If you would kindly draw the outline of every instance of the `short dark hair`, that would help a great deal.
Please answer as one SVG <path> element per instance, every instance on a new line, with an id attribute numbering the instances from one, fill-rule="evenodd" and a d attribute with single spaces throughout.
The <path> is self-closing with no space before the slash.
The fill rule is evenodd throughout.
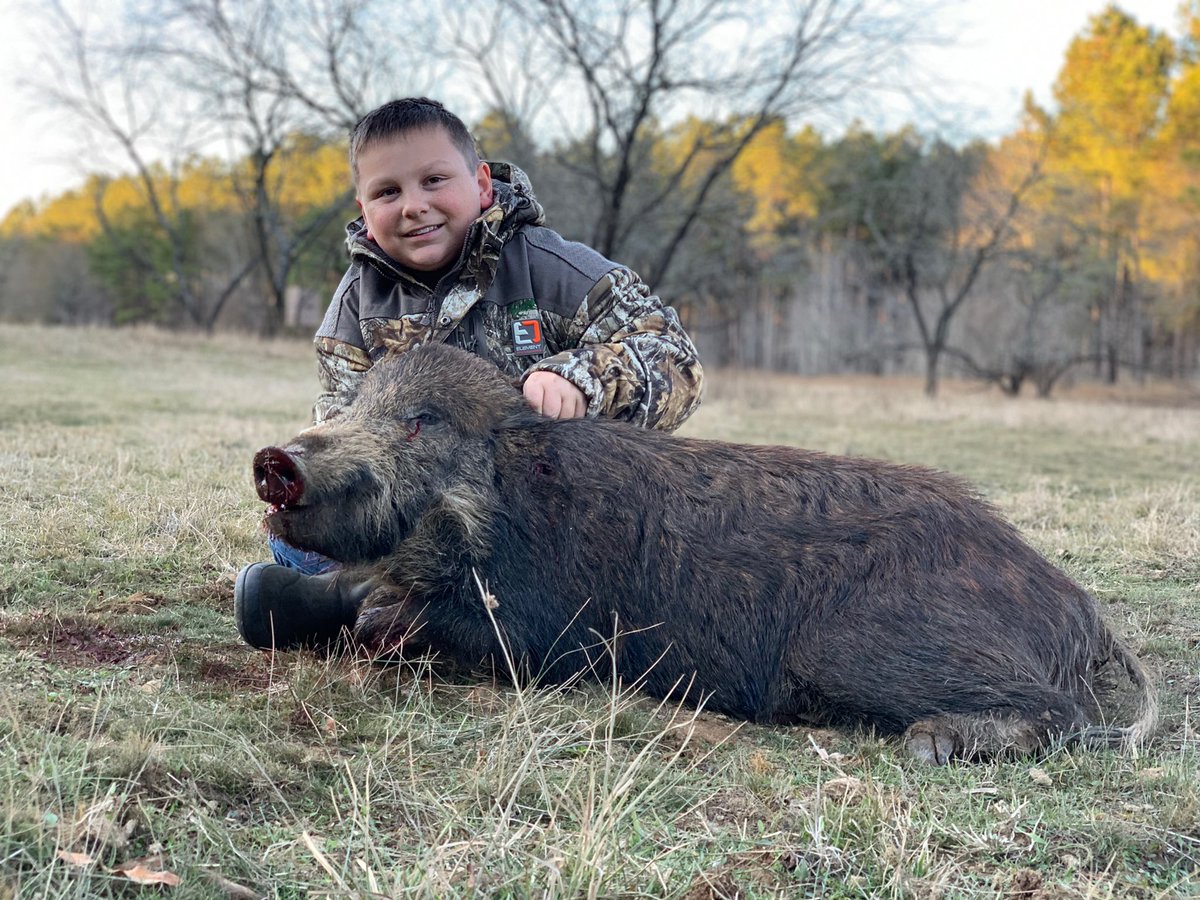
<path id="1" fill-rule="evenodd" d="M 474 139 L 462 120 L 438 101 L 423 97 L 411 97 L 388 101 L 363 116 L 351 130 L 349 142 L 349 162 L 355 185 L 358 178 L 358 155 L 370 144 L 414 131 L 442 127 L 473 171 L 478 166 L 479 158 Z"/>

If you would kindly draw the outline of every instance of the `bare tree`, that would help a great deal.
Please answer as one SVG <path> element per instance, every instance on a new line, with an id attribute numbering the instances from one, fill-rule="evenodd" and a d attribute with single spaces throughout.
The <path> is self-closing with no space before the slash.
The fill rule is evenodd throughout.
<path id="1" fill-rule="evenodd" d="M 142 4 L 115 2 L 97 13 L 74 12 L 59 0 L 42 12 L 49 52 L 34 89 L 50 103 L 73 114 L 85 127 L 85 136 L 108 155 L 82 154 L 97 167 L 132 171 L 144 205 L 171 250 L 167 266 L 130 240 L 131 264 L 158 275 L 188 322 L 210 329 L 230 298 L 254 275 L 258 278 L 258 319 L 269 334 L 282 324 L 285 294 L 298 260 L 350 205 L 350 183 L 315 203 L 298 204 L 287 197 L 294 184 L 294 160 L 307 141 L 336 140 L 398 80 L 386 44 L 393 37 L 373 27 L 374 15 L 399 22 L 400 5 L 387 0 L 365 3 L 354 0 L 250 0 L 235 5 L 218 0 L 158 0 Z M 242 260 L 218 259 L 227 278 L 217 285 L 204 257 L 217 258 L 182 206 L 178 192 L 180 172 L 200 156 L 218 156 L 225 162 L 224 177 L 243 210 L 241 223 L 222 220 L 223 239 L 242 249 Z M 107 215 L 102 195 L 96 213 L 110 240 L 117 242 L 120 224 Z"/>
<path id="2" fill-rule="evenodd" d="M 264 289 L 263 331 L 272 335 L 283 325 L 286 293 L 295 266 L 314 240 L 324 235 L 330 222 L 347 211 L 352 195 L 348 179 L 345 187 L 302 213 L 287 196 L 293 168 L 292 159 L 306 129 L 318 131 L 313 104 L 279 81 L 275 73 L 288 71 L 284 61 L 293 47 L 280 40 L 287 33 L 284 24 L 295 15 L 294 5 L 265 0 L 230 7 L 219 0 L 174 0 L 168 7 L 176 26 L 163 35 L 154 53 L 178 61 L 189 78 L 189 90 L 208 99 L 232 150 L 231 182 L 243 208 Z M 344 80 L 335 58 L 327 68 L 346 103 L 359 102 L 359 93 Z M 339 45 L 332 32 L 343 33 L 354 21 L 334 15 L 335 26 L 322 37 L 336 49 Z M 353 108 L 345 108 L 338 115 L 353 116 Z"/>
<path id="3" fill-rule="evenodd" d="M 870 237 L 875 263 L 885 280 L 902 293 L 913 316 L 924 357 L 926 395 L 937 393 L 940 365 L 946 354 L 964 358 L 964 350 L 951 348 L 951 326 L 975 290 L 985 267 L 1004 255 L 1015 218 L 1028 191 L 1041 179 L 1043 155 L 1036 156 L 1014 184 L 999 180 L 981 145 L 958 149 L 938 140 L 926 151 L 913 131 L 899 137 L 908 143 L 902 158 L 883 168 L 866 186 L 862 204 L 862 223 Z"/>
<path id="4" fill-rule="evenodd" d="M 312 123 L 321 123 L 343 137 L 366 112 L 395 95 L 429 93 L 455 72 L 435 39 L 442 16 L 440 4 L 420 5 L 398 0 L 248 0 L 239 6 L 242 14 L 270 20 L 270 26 L 261 39 L 241 47 L 254 71 L 256 88 L 301 107 Z M 182 5 L 211 9 L 207 18 L 222 17 L 230 21 L 228 5 L 218 0 L 196 0 Z"/>
<path id="5" fill-rule="evenodd" d="M 131 16 L 122 20 L 119 27 L 107 20 L 101 36 L 86 13 L 77 17 L 60 2 L 52 2 L 43 23 L 49 34 L 46 44 L 55 48 L 55 54 L 46 54 L 34 89 L 54 104 L 75 115 L 84 124 L 94 152 L 85 156 L 94 163 L 113 156 L 129 170 L 143 205 L 167 247 L 167 253 L 151 255 L 143 242 L 125 241 L 132 262 L 170 297 L 175 308 L 190 324 L 211 330 L 226 301 L 258 263 L 251 255 L 232 266 L 223 265 L 224 276 L 213 298 L 209 285 L 213 273 L 203 268 L 204 249 L 197 230 L 178 194 L 182 171 L 208 136 L 185 99 L 169 91 L 169 74 L 153 67 L 147 57 L 130 49 L 145 47 L 148 33 L 144 23 Z M 106 235 L 115 241 L 119 225 L 105 212 L 109 178 L 94 179 L 97 218 Z"/>
<path id="6" fill-rule="evenodd" d="M 526 129 L 557 139 L 559 162 L 568 166 L 591 210 L 590 241 L 599 251 L 613 257 L 641 257 L 643 273 L 656 284 L 666 276 L 720 180 L 755 136 L 772 121 L 836 107 L 856 93 L 876 89 L 903 66 L 908 51 L 925 32 L 927 5 L 911 4 L 902 10 L 885 0 L 794 0 L 786 5 L 752 0 L 627 0 L 598 4 L 583 0 L 491 0 L 490 13 L 476 17 L 480 31 L 466 33 L 459 22 L 460 47 L 470 48 L 460 59 L 483 72 L 493 107 L 507 109 L 514 120 L 534 117 Z M 537 62 L 514 72 L 497 62 L 515 46 Z M 545 98 L 537 110 L 514 107 L 515 83 L 537 85 L 519 96 Z"/>
<path id="7" fill-rule="evenodd" d="M 994 270 L 987 308 L 966 317 L 966 339 L 945 351 L 959 360 L 973 376 L 995 383 L 1006 393 L 1016 397 L 1027 383 L 1032 383 L 1039 398 L 1049 397 L 1058 382 L 1076 366 L 1101 358 L 1086 348 L 1091 327 L 1090 303 L 1105 281 L 1105 266 L 1089 253 L 1087 238 L 1081 238 L 1072 222 L 1057 219 L 1052 211 L 1037 213 L 1036 232 L 1022 246 L 1010 248 Z"/>

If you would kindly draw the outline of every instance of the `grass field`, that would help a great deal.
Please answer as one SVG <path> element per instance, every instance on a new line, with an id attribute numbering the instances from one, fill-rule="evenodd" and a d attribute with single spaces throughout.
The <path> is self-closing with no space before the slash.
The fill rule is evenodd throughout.
<path id="1" fill-rule="evenodd" d="M 926 768 L 873 734 L 744 726 L 598 687 L 567 693 L 437 681 L 418 666 L 383 667 L 298 653 L 268 656 L 241 645 L 231 616 L 232 578 L 241 565 L 266 556 L 249 469 L 252 453 L 305 425 L 316 382 L 307 342 L 208 341 L 148 331 L 0 329 L 0 897 L 379 897 L 416 896 L 923 897 L 1072 898 L 1200 896 L 1200 402 L 1184 390 L 1075 391 L 1052 401 L 1012 400 L 970 385 L 949 384 L 936 402 L 921 397 L 917 381 L 819 380 L 712 373 L 706 404 L 684 430 L 694 436 L 789 444 L 933 465 L 969 477 L 1044 552 L 1091 590 L 1161 684 L 1163 716 L 1159 734 L 1139 758 L 1065 749 L 1036 760 Z"/>

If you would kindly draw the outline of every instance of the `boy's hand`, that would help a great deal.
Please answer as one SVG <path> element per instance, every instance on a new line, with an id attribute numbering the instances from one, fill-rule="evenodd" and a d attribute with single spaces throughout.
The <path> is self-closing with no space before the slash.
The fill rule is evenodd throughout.
<path id="1" fill-rule="evenodd" d="M 587 409 L 587 400 L 585 394 L 568 380 L 554 373 L 545 371 L 538 371 L 529 375 L 523 385 L 523 393 L 530 406 L 541 415 L 556 419 L 583 417 Z"/>

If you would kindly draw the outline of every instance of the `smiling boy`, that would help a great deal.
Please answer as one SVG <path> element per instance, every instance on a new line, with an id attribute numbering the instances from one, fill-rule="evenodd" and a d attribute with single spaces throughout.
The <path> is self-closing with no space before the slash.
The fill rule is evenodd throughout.
<path id="1" fill-rule="evenodd" d="M 423 341 L 449 341 L 487 358 L 517 380 L 533 408 L 552 417 L 599 415 L 630 420 L 643 427 L 676 429 L 699 404 L 702 373 L 694 347 L 673 309 L 663 304 L 633 273 L 582 244 L 567 241 L 543 225 L 544 215 L 523 172 L 507 164 L 490 164 L 479 159 L 471 136 L 461 121 L 434 100 L 411 98 L 387 103 L 365 116 L 351 135 L 350 160 L 361 218 L 347 226 L 351 263 L 316 338 L 324 392 L 317 401 L 314 420 L 323 421 L 343 406 L 372 362 L 387 352 L 402 352 Z"/>
<path id="2" fill-rule="evenodd" d="M 408 98 L 387 103 L 367 114 L 351 133 L 349 157 L 361 217 L 346 227 L 351 261 L 315 338 L 322 391 L 314 406 L 314 424 L 335 417 L 354 396 L 364 374 L 377 359 L 430 341 L 452 343 L 491 361 L 518 383 L 531 407 L 550 418 L 602 416 L 626 420 L 642 427 L 675 430 L 699 404 L 703 375 L 694 346 L 676 316 L 631 270 L 545 227 L 543 212 L 524 173 L 510 164 L 481 161 L 466 125 L 435 100 Z M 241 570 L 235 591 L 238 626 L 247 642 L 262 648 L 320 643 L 353 622 L 362 591 L 321 573 L 335 567 L 332 561 L 271 540 L 277 565 L 258 563 Z"/>

